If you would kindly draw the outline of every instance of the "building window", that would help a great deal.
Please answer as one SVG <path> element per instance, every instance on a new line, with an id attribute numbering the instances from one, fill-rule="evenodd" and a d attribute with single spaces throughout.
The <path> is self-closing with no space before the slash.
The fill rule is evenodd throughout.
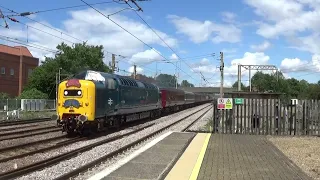
<path id="1" fill-rule="evenodd" d="M 1 67 L 1 74 L 5 74 L 5 67 Z"/>
<path id="2" fill-rule="evenodd" d="M 12 75 L 13 77 L 14 73 L 14 69 L 10 69 L 10 75 Z"/>
<path id="3" fill-rule="evenodd" d="M 28 69 L 28 77 L 30 77 L 32 73 L 33 70 L 32 69 Z"/>

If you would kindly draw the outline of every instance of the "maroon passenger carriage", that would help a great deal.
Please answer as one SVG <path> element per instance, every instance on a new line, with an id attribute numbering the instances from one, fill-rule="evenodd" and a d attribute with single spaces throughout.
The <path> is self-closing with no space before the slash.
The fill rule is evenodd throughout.
<path id="1" fill-rule="evenodd" d="M 159 88 L 161 96 L 161 100 L 162 110 L 164 113 L 174 112 L 178 111 L 183 108 L 183 107 L 185 104 L 185 93 L 183 90 L 171 88 Z"/>

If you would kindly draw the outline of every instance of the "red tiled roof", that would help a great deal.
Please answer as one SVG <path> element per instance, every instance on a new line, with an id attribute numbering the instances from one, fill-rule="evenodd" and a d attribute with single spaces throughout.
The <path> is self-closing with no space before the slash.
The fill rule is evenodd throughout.
<path id="1" fill-rule="evenodd" d="M 1 44 L 0 45 L 0 52 L 10 54 L 19 56 L 22 55 L 24 56 L 33 57 L 29 50 L 27 50 L 29 49 L 23 46 L 9 46 Z"/>

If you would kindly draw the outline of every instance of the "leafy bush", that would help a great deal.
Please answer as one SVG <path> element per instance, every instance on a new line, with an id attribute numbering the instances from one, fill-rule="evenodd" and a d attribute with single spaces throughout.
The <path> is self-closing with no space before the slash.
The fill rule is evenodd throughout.
<path id="1" fill-rule="evenodd" d="M 25 90 L 24 90 L 19 97 L 19 99 L 48 99 L 48 95 L 34 88 L 31 89 Z"/>

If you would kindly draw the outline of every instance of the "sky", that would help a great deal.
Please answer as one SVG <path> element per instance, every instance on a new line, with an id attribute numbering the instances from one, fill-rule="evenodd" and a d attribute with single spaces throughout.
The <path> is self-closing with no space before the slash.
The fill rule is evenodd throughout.
<path id="1" fill-rule="evenodd" d="M 137 11 L 138 9 L 131 1 L 128 5 L 121 1 L 85 0 L 89 4 L 105 2 L 97 5 L 91 5 L 103 14 L 100 14 L 80 0 L 61 0 L 51 1 L 29 0 L 23 3 L 19 0 L 1 0 L 0 7 L 4 15 L 15 15 L 10 10 L 20 13 L 25 12 L 38 12 L 27 17 L 14 16 L 20 23 L 6 19 L 9 29 L 0 26 L 0 43 L 10 45 L 22 45 L 15 42 L 26 44 L 33 55 L 41 60 L 47 57 L 54 56 L 55 47 L 63 41 L 70 45 L 85 41 L 91 45 L 104 45 L 105 61 L 107 65 L 111 60 L 111 53 L 115 53 L 120 75 L 129 75 L 133 70 L 133 65 L 137 65 L 137 72 L 154 77 L 162 73 L 177 75 L 180 83 L 184 79 L 198 86 L 220 86 L 220 80 L 220 52 L 224 52 L 224 86 L 231 86 L 237 79 L 238 65 L 273 65 L 284 74 L 286 78 L 304 79 L 310 82 L 317 82 L 320 70 L 320 33 L 320 0 L 205 0 L 199 1 L 161 0 L 136 1 L 143 11 Z M 248 70 L 242 68 L 242 82 L 247 85 L 249 77 Z M 82 5 L 78 7 L 42 12 L 41 11 L 77 5 Z M 0 25 L 4 27 L 4 20 L 0 18 Z M 262 71 L 266 73 L 273 71 Z M 252 75 L 257 71 L 252 71 Z"/>

